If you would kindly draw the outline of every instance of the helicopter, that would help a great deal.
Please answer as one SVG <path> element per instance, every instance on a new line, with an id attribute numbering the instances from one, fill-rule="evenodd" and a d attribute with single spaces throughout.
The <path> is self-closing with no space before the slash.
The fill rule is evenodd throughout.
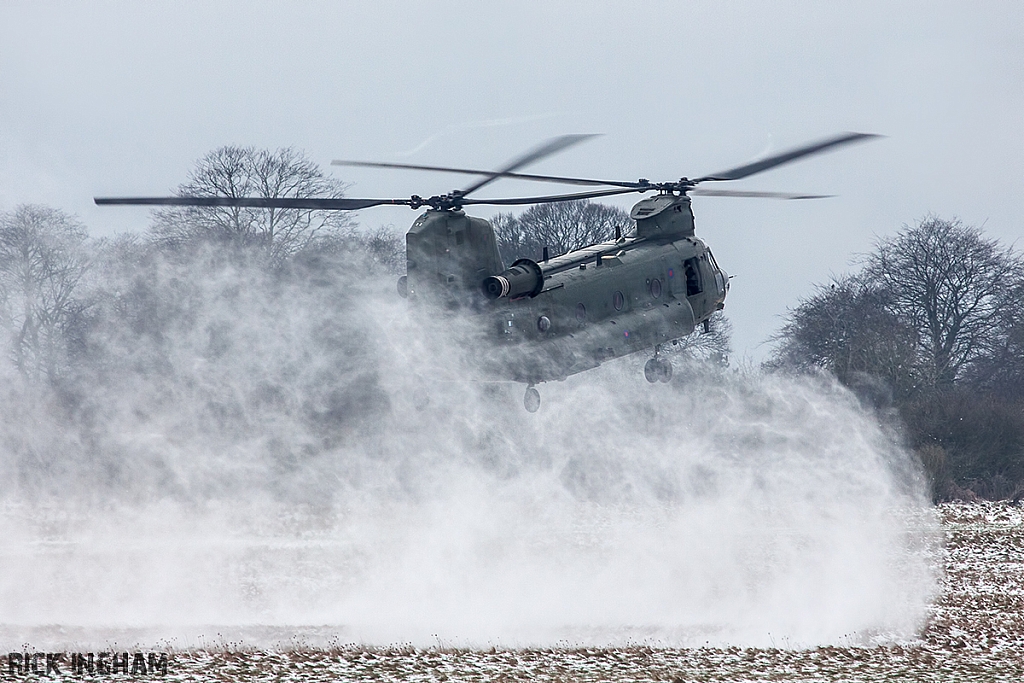
<path id="1" fill-rule="evenodd" d="M 696 236 L 690 196 L 746 197 L 796 200 L 831 196 L 698 187 L 706 183 L 737 180 L 838 147 L 879 137 L 873 134 L 844 133 L 717 173 L 667 182 L 605 180 L 521 173 L 520 169 L 595 136 L 590 134 L 563 135 L 546 141 L 495 171 L 381 162 L 335 160 L 332 165 L 468 174 L 479 177 L 472 185 L 441 195 L 390 199 L 193 196 L 94 198 L 95 204 L 205 206 L 333 210 L 357 210 L 383 205 L 404 205 L 414 209 L 426 208 L 406 233 L 406 274 L 398 279 L 397 293 L 415 303 L 471 319 L 491 346 L 481 357 L 481 368 L 487 377 L 526 384 L 524 406 L 529 413 L 538 411 L 542 399 L 536 385 L 590 370 L 613 358 L 653 350 L 644 367 L 645 379 L 652 383 L 671 381 L 673 369 L 661 347 L 690 335 L 700 325 L 707 333 L 712 314 L 723 309 L 731 280 L 706 244 Z M 466 215 L 464 207 L 476 205 L 506 206 L 543 204 L 649 192 L 655 193 L 633 205 L 629 215 L 636 227 L 627 235 L 618 227 L 612 239 L 560 255 L 551 255 L 547 246 L 538 260 L 520 258 L 507 266 L 501 259 L 493 227 L 487 220 Z M 595 187 L 588 191 L 518 198 L 478 199 L 469 195 L 502 178 Z"/>

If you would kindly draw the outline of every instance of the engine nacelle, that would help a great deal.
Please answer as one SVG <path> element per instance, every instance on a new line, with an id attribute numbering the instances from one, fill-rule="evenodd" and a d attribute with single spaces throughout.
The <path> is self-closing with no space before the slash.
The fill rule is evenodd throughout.
<path id="1" fill-rule="evenodd" d="M 508 269 L 497 275 L 487 277 L 482 284 L 483 292 L 487 298 L 492 300 L 504 297 L 511 299 L 526 297 L 534 297 L 542 291 L 544 279 L 542 269 L 536 262 L 529 259 L 519 259 Z"/>

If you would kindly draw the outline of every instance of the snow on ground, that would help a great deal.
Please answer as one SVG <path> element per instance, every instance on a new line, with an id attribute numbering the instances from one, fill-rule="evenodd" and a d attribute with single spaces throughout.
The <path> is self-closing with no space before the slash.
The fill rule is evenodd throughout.
<path id="1" fill-rule="evenodd" d="M 235 643 L 173 651 L 165 680 L 400 681 L 831 681 L 963 681 L 1024 680 L 1024 508 L 1005 503 L 954 503 L 938 506 L 946 535 L 943 589 L 927 627 L 917 641 L 875 646 L 833 646 L 802 650 L 775 648 L 711 648 L 666 649 L 640 645 L 616 648 L 578 648 L 569 643 L 551 649 L 462 649 L 446 647 L 416 648 L 410 646 L 368 647 L 340 643 L 325 647 L 309 647 L 295 641 L 273 649 L 254 649 Z"/>

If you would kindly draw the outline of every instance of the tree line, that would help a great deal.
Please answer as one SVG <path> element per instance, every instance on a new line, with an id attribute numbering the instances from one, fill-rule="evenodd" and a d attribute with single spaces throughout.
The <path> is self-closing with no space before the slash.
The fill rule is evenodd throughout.
<path id="1" fill-rule="evenodd" d="M 182 277 L 204 259 L 209 266 L 244 263 L 285 279 L 288 268 L 316 258 L 358 258 L 360 265 L 392 272 L 405 262 L 400 237 L 386 227 L 368 233 L 357 230 L 355 222 L 343 212 L 284 209 L 270 210 L 224 207 L 170 207 L 156 211 L 147 231 L 92 240 L 80 220 L 56 208 L 23 204 L 0 215 L 0 325 L 5 333 L 8 358 L 24 380 L 58 386 L 72 374 L 73 368 L 98 352 L 94 344 L 103 326 L 119 325 L 139 332 L 162 314 L 148 286 L 175 268 Z M 319 167 L 292 148 L 273 151 L 226 146 L 201 158 L 177 194 L 199 196 L 336 197 L 343 195 L 344 185 L 325 175 Z M 144 313 L 150 318 L 149 323 L 131 317 Z"/>
<path id="2" fill-rule="evenodd" d="M 832 278 L 791 310 L 775 339 L 776 351 L 768 366 L 777 369 L 828 371 L 878 409 L 888 410 L 898 422 L 909 446 L 917 451 L 932 482 L 935 498 L 1019 498 L 1024 492 L 1024 258 L 1013 249 L 985 236 L 981 229 L 958 221 L 928 216 L 894 236 L 878 240 L 872 251 L 861 258 L 859 271 Z"/>

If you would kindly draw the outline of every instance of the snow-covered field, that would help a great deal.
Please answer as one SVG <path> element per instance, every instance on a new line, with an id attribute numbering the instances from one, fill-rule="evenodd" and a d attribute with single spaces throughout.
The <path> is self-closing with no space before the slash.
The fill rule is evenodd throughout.
<path id="1" fill-rule="evenodd" d="M 956 503 L 939 506 L 946 537 L 942 593 L 919 640 L 879 646 L 831 646 L 804 650 L 777 648 L 701 648 L 671 649 L 637 646 L 601 649 L 574 647 L 571 642 L 560 647 L 536 649 L 464 649 L 445 647 L 417 648 L 399 645 L 371 648 L 340 643 L 327 647 L 307 647 L 295 642 L 272 649 L 253 649 L 231 643 L 172 651 L 166 680 L 451 681 L 768 681 L 961 681 L 1024 680 L 1024 508 L 1004 503 Z"/>

